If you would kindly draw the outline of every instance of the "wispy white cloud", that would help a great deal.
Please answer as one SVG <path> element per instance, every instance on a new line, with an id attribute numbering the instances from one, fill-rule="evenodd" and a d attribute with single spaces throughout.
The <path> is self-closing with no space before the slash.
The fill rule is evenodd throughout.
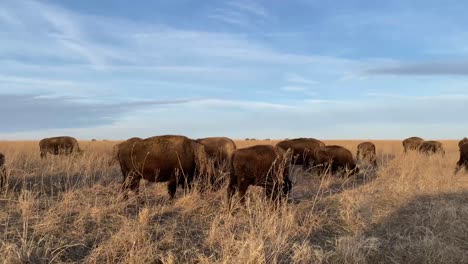
<path id="1" fill-rule="evenodd" d="M 266 8 L 256 3 L 252 2 L 232 1 L 220 8 L 213 8 L 209 17 L 225 23 L 230 24 L 236 26 L 240 26 L 244 28 L 251 28 L 256 22 L 265 20 L 269 18 L 269 14 Z"/>
<path id="2" fill-rule="evenodd" d="M 433 95 L 426 95 L 414 96 L 406 95 L 395 93 L 367 93 L 366 95 L 370 97 L 381 98 L 400 100 L 404 100 L 413 101 L 418 100 L 423 101 L 427 101 L 448 100 L 459 101 L 468 100 L 468 93 L 448 93 Z"/>
<path id="3" fill-rule="evenodd" d="M 260 16 L 265 18 L 269 17 L 269 15 L 268 11 L 264 7 L 259 4 L 254 2 L 255 1 L 232 1 L 227 4 L 229 5 L 236 8 L 240 10 L 242 10 L 254 15 Z"/>
<path id="4" fill-rule="evenodd" d="M 310 79 L 306 78 L 297 74 L 287 74 L 286 77 L 286 81 L 288 82 L 301 84 L 312 85 L 317 84 L 320 82 Z"/>
<path id="5" fill-rule="evenodd" d="M 290 105 L 273 103 L 266 102 L 260 101 L 240 100 L 236 100 L 216 99 L 210 98 L 212 99 L 203 99 L 191 102 L 190 104 L 198 106 L 209 107 L 233 108 L 250 109 L 272 109 L 279 110 L 292 109 L 296 109 L 296 107 Z"/>
<path id="6" fill-rule="evenodd" d="M 247 27 L 249 24 L 248 17 L 247 17 L 243 14 L 233 10 L 231 10 L 224 8 L 215 8 L 209 16 L 209 17 L 229 24 L 234 24 L 232 25 Z"/>
<path id="7" fill-rule="evenodd" d="M 281 90 L 291 92 L 302 92 L 308 90 L 304 87 L 298 86 L 285 86 L 281 87 Z"/>

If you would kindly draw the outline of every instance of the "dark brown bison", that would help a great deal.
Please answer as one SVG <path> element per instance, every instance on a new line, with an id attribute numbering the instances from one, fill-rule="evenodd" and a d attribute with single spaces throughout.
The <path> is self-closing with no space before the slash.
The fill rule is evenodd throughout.
<path id="1" fill-rule="evenodd" d="M 337 173 L 341 170 L 345 170 L 348 176 L 359 173 L 359 169 L 356 165 L 351 152 L 347 149 L 340 146 L 332 145 L 320 148 L 315 151 L 315 160 L 320 173 L 324 173 L 327 171 L 333 174 Z"/>
<path id="2" fill-rule="evenodd" d="M 459 148 L 464 144 L 468 143 L 468 138 L 465 137 L 461 140 L 460 140 L 458 144 Z"/>
<path id="3" fill-rule="evenodd" d="M 326 146 L 323 142 L 319 140 L 311 138 L 295 138 L 297 139 L 285 140 L 277 143 L 276 146 L 286 151 L 289 149 L 291 149 L 293 157 L 293 163 L 296 165 L 302 165 L 306 169 L 314 165 L 315 162 L 313 153 L 314 153 L 316 149 Z"/>
<path id="4" fill-rule="evenodd" d="M 109 162 L 109 166 L 119 162 L 118 153 L 119 149 L 121 145 L 130 144 L 134 142 L 142 140 L 141 138 L 137 137 L 133 137 L 131 138 L 126 140 L 115 145 L 114 146 L 112 151 L 111 158 Z"/>
<path id="5" fill-rule="evenodd" d="M 67 136 L 62 136 L 58 137 L 54 137 L 42 139 L 39 143 L 40 150 L 40 154 L 41 158 L 46 157 L 47 153 L 55 155 L 69 155 L 73 153 L 80 153 L 82 152 L 79 146 L 78 142 L 75 138 Z"/>
<path id="6" fill-rule="evenodd" d="M 142 140 L 128 141 L 122 142 L 118 149 L 118 157 L 124 180 L 123 179 L 122 190 L 126 199 L 129 189 L 138 194 L 140 181 L 142 178 L 152 182 L 168 182 L 168 192 L 171 198 L 173 198 L 178 184 L 184 187 L 190 187 L 192 181 L 198 173 L 202 173 L 207 159 L 203 145 L 184 136 L 169 135 L 146 138 Z"/>
<path id="7" fill-rule="evenodd" d="M 463 167 L 466 169 L 464 170 L 468 172 L 468 144 L 462 144 L 459 149 L 460 153 L 460 158 L 457 164 L 455 172 L 456 173 Z"/>
<path id="8" fill-rule="evenodd" d="M 273 199 L 283 195 L 287 195 L 292 188 L 292 184 L 289 177 L 290 154 L 280 148 L 269 145 L 258 145 L 250 147 L 236 150 L 232 159 L 232 167 L 230 175 L 230 179 L 227 192 L 228 202 L 238 189 L 241 203 L 244 203 L 246 190 L 251 185 L 261 186 L 265 188 L 265 192 L 267 196 Z"/>
<path id="9" fill-rule="evenodd" d="M 222 173 L 229 172 L 231 168 L 231 164 L 232 156 L 236 149 L 236 145 L 234 141 L 226 137 L 210 137 L 195 140 L 200 144 L 204 145 L 207 156 L 209 160 L 207 168 L 212 168 L 207 171 L 206 176 L 207 178 L 205 183 L 210 183 L 209 185 L 205 184 L 205 185 L 200 186 L 202 191 L 211 188 L 215 190 L 219 189 L 222 185 L 225 178 L 220 175 L 217 171 Z"/>
<path id="10" fill-rule="evenodd" d="M 207 153 L 208 157 L 214 161 L 217 168 L 221 168 L 223 165 L 227 165 L 230 169 L 230 164 L 233 154 L 236 149 L 236 145 L 234 141 L 226 137 L 211 137 L 198 139 L 196 141 L 204 145 L 206 153 Z"/>
<path id="11" fill-rule="evenodd" d="M 424 139 L 423 139 L 419 137 L 411 137 L 406 139 L 402 142 L 404 149 L 404 151 L 405 153 L 410 150 L 418 150 L 420 145 L 424 142 Z"/>
<path id="12" fill-rule="evenodd" d="M 375 166 L 377 165 L 376 149 L 375 145 L 371 142 L 362 142 L 364 143 L 360 143 L 357 147 L 357 154 L 356 159 L 359 161 L 366 162 Z"/>
<path id="13" fill-rule="evenodd" d="M 437 141 L 425 141 L 419 146 L 418 150 L 422 153 L 427 154 L 431 154 L 440 153 L 444 155 L 445 153 L 445 151 L 441 143 Z"/>
<path id="14" fill-rule="evenodd" d="M 5 163 L 5 157 L 3 153 L 0 153 L 0 189 L 1 191 L 6 184 L 7 180 L 7 173 Z"/>

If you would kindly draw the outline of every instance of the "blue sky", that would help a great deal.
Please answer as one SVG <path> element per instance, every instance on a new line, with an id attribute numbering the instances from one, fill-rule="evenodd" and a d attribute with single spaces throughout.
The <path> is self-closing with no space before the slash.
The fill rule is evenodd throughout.
<path id="1" fill-rule="evenodd" d="M 0 109 L 2 116 L 0 139 L 36 139 L 47 136 L 67 134 L 85 139 L 122 139 L 134 136 L 144 137 L 162 134 L 182 134 L 192 137 L 224 135 L 236 138 L 254 137 L 261 138 L 307 137 L 353 139 L 370 139 L 401 138 L 417 135 L 429 138 L 459 138 L 468 135 L 468 28 L 468 4 L 463 1 L 352 1 L 277 0 L 263 1 L 174 0 L 129 2 L 121 0 L 81 0 L 41 1 L 3 0 L 0 6 Z"/>

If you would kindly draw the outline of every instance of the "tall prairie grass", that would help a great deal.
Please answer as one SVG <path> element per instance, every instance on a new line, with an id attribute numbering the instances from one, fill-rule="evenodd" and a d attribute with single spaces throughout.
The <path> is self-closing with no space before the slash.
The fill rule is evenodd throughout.
<path id="1" fill-rule="evenodd" d="M 132 196 L 127 202 L 119 199 L 122 176 L 117 164 L 111 162 L 112 148 L 116 142 L 79 142 L 85 152 L 78 156 L 40 158 L 37 142 L 0 142 L 0 151 L 6 155 L 8 171 L 8 186 L 0 195 L 0 263 L 468 263 L 468 174 L 452 175 L 458 156 L 457 141 L 443 141 L 447 155 L 424 156 L 413 152 L 403 156 L 401 143 L 397 141 L 376 141 L 379 169 L 362 169 L 359 176 L 348 179 L 329 177 L 321 178 L 294 167 L 292 175 L 293 189 L 288 202 L 276 205 L 267 199 L 260 188 L 250 186 L 245 206 L 237 204 L 233 210 L 228 210 L 226 199 L 226 186 L 217 191 L 203 193 L 179 190 L 174 201 L 168 198 L 165 183 L 153 184 L 142 182 L 139 200 Z M 337 144 L 348 148 L 355 154 L 358 141 L 327 141 L 326 144 Z M 274 140 L 262 141 L 236 141 L 239 148 L 259 144 L 276 144 Z"/>

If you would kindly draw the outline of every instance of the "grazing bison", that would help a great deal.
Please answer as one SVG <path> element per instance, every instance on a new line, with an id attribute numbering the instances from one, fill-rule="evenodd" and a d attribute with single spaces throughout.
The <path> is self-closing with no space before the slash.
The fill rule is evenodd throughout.
<path id="1" fill-rule="evenodd" d="M 133 137 L 131 138 L 126 140 L 115 145 L 114 146 L 112 151 L 111 158 L 109 162 L 109 166 L 119 162 L 118 153 L 119 149 L 121 145 L 131 144 L 137 141 L 143 140 L 141 138 L 137 137 Z"/>
<path id="2" fill-rule="evenodd" d="M 455 172 L 456 174 L 463 166 L 465 169 L 465 171 L 468 171 L 468 144 L 462 144 L 460 147 L 459 152 L 460 150 L 460 158 L 457 164 Z"/>
<path id="3" fill-rule="evenodd" d="M 205 138 L 195 140 L 199 143 L 204 145 L 206 153 L 207 153 L 208 157 L 214 161 L 217 168 L 219 168 L 225 164 L 229 166 L 233 154 L 236 149 L 236 145 L 233 140 L 226 137 L 211 137 Z"/>
<path id="4" fill-rule="evenodd" d="M 266 195 L 274 199 L 280 195 L 287 195 L 292 188 L 292 184 L 289 178 L 289 174 L 290 154 L 280 148 L 269 145 L 257 145 L 251 147 L 235 150 L 232 160 L 232 167 L 230 175 L 230 179 L 227 192 L 227 197 L 229 202 L 238 188 L 241 203 L 244 203 L 245 197 L 244 197 L 249 185 L 261 186 L 265 188 Z"/>
<path id="5" fill-rule="evenodd" d="M 1 191 L 6 184 L 7 180 L 7 174 L 5 164 L 5 157 L 3 153 L 0 153 L 0 189 Z"/>
<path id="6" fill-rule="evenodd" d="M 207 189 L 203 187 L 213 187 L 215 190 L 220 188 L 224 181 L 224 177 L 217 177 L 218 174 L 214 172 L 218 171 L 225 172 L 229 172 L 231 168 L 231 164 L 232 156 L 236 149 L 236 145 L 234 141 L 226 137 L 210 137 L 195 140 L 200 144 L 204 145 L 207 156 L 210 162 L 209 163 L 210 168 L 215 169 L 207 171 L 207 175 L 208 179 L 205 179 L 212 185 L 208 186 L 201 185 L 202 189 L 203 190 Z"/>
<path id="7" fill-rule="evenodd" d="M 54 137 L 42 139 L 39 143 L 40 150 L 40 154 L 41 158 L 46 157 L 47 153 L 55 155 L 69 155 L 73 153 L 80 153 L 82 152 L 76 139 L 72 137 L 66 136 L 61 136 L 59 137 Z"/>
<path id="8" fill-rule="evenodd" d="M 168 192 L 171 198 L 173 198 L 178 184 L 184 187 L 190 187 L 192 181 L 195 177 L 197 173 L 202 173 L 206 162 L 206 154 L 203 145 L 184 136 L 169 135 L 146 138 L 142 140 L 128 141 L 122 142 L 118 149 L 118 157 L 122 173 L 124 178 L 122 186 L 122 190 L 124 193 L 124 198 L 127 198 L 127 191 L 130 189 L 138 195 L 140 179 L 145 179 L 151 182 L 168 182 Z"/>
<path id="9" fill-rule="evenodd" d="M 445 153 L 445 151 L 441 143 L 437 141 L 425 141 L 419 146 L 418 150 L 422 153 L 427 154 L 431 154 L 440 153 L 444 155 Z"/>
<path id="10" fill-rule="evenodd" d="M 375 166 L 377 165 L 376 150 L 376 149 L 375 145 L 371 142 L 362 142 L 364 143 L 360 143 L 357 147 L 357 153 L 356 160 L 366 162 Z"/>
<path id="11" fill-rule="evenodd" d="M 465 137 L 461 140 L 460 140 L 458 144 L 459 148 L 464 144 L 468 143 L 468 138 Z"/>
<path id="12" fill-rule="evenodd" d="M 326 146 L 323 142 L 319 140 L 311 138 L 295 138 L 297 139 L 285 140 L 280 142 L 275 145 L 285 151 L 289 149 L 292 151 L 293 159 L 294 164 L 298 165 L 302 165 L 306 169 L 314 165 L 315 162 L 313 153 L 314 153 L 316 149 Z"/>
<path id="13" fill-rule="evenodd" d="M 404 149 L 404 151 L 405 153 L 410 150 L 418 150 L 419 147 L 424 141 L 425 140 L 419 137 L 411 137 L 406 139 L 402 142 Z"/>
<path id="14" fill-rule="evenodd" d="M 328 170 L 333 174 L 334 174 L 341 170 L 349 170 L 348 176 L 358 173 L 359 169 L 356 165 L 353 158 L 352 154 L 349 150 L 345 148 L 340 146 L 333 145 L 320 148 L 315 151 L 315 160 L 317 163 L 317 165 L 320 169 L 320 173 L 324 173 Z"/>

